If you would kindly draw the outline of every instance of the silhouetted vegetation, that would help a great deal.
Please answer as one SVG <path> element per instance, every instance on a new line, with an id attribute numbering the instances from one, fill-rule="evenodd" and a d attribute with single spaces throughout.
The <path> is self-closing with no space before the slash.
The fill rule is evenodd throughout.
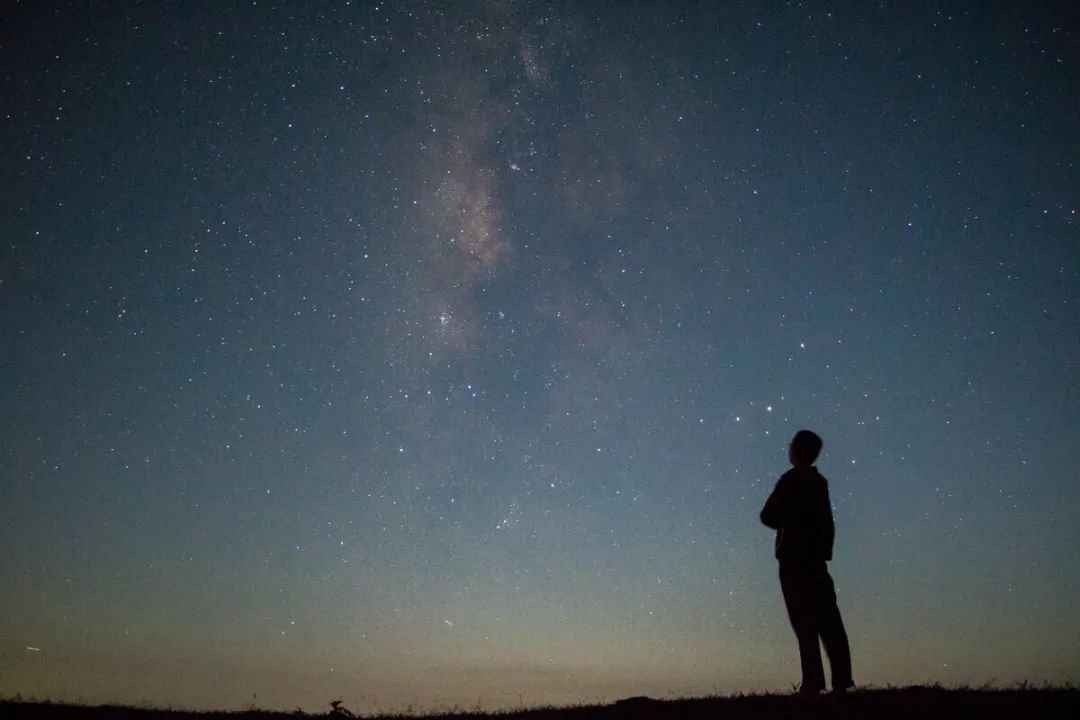
<path id="1" fill-rule="evenodd" d="M 1080 718 L 1080 688 L 1071 685 L 1064 687 L 1032 687 L 1025 683 L 1011 688 L 950 688 L 930 686 L 857 690 L 840 696 L 826 695 L 812 697 L 772 694 L 666 700 L 634 697 L 608 705 L 529 709 L 490 713 L 471 711 L 412 712 L 395 714 L 365 715 L 349 711 L 340 699 L 332 702 L 327 713 L 281 712 L 250 710 L 231 712 L 194 712 L 123 706 L 90 706 L 16 700 L 0 700 L 0 718 L 24 720 L 183 720 L 187 718 L 202 720 L 269 720 L 273 718 L 378 718 L 386 720 L 397 718 L 422 718 L 426 720 L 489 719 L 510 720 L 715 720 L 765 720 L 797 717 L 890 720 L 894 718 L 977 718 L 981 720 L 1012 718 Z"/>

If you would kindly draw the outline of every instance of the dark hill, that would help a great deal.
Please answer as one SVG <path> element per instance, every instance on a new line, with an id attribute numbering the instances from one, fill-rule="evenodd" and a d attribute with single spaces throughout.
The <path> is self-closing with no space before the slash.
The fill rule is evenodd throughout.
<path id="1" fill-rule="evenodd" d="M 890 720 L 894 718 L 917 718 L 921 720 L 936 718 L 987 720 L 1011 718 L 1080 718 L 1080 688 L 950 689 L 934 687 L 910 687 L 899 689 L 877 689 L 863 690 L 836 697 L 825 695 L 811 699 L 788 695 L 760 695 L 671 700 L 654 700 L 643 697 L 631 698 L 608 705 L 537 709 L 489 713 L 440 711 L 429 714 L 363 716 L 352 714 L 342 706 L 338 711 L 319 714 L 277 712 L 256 710 L 233 712 L 193 712 L 113 706 L 93 706 L 11 701 L 0 701 L 0 717 L 4 720 L 187 720 L 265 720 L 291 718 L 328 718 L 377 717 L 383 719 L 410 717 L 428 720 L 689 720 L 753 720 L 823 718 Z"/>

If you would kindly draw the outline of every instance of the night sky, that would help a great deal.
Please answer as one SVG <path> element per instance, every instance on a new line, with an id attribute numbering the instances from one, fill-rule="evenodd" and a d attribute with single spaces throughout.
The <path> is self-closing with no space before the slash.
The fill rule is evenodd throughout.
<path id="1" fill-rule="evenodd" d="M 263 2 L 118 3 L 26 2 L 4 7 L 0 32 L 0 695 L 215 708 L 325 709 L 337 697 L 354 711 L 609 701 L 622 697 L 791 689 L 799 659 L 777 582 L 772 536 L 757 514 L 787 462 L 785 444 L 803 426 L 821 434 L 837 529 L 834 574 L 859 684 L 1080 681 L 1080 431 L 1080 28 L 1070 3 Z"/>

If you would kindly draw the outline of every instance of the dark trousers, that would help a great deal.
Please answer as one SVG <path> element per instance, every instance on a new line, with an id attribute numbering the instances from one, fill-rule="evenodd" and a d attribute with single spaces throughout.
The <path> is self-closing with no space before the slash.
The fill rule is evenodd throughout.
<path id="1" fill-rule="evenodd" d="M 819 636 L 829 658 L 833 689 L 845 689 L 853 685 L 849 644 L 837 604 L 833 581 L 824 562 L 812 564 L 781 562 L 779 572 L 781 586 L 790 621 L 798 641 L 802 670 L 802 688 L 809 690 L 826 688 L 819 646 Z"/>

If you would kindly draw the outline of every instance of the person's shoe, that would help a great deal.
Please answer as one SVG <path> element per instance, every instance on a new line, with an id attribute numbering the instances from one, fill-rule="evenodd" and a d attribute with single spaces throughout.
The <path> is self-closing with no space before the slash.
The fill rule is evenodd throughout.
<path id="1" fill-rule="evenodd" d="M 853 682 L 850 682 L 842 684 L 833 687 L 831 694 L 835 696 L 843 695 L 855 689 L 855 686 Z"/>
<path id="2" fill-rule="evenodd" d="M 800 696 L 804 696 L 815 697 L 825 690 L 824 686 L 802 684 L 796 694 Z"/>

